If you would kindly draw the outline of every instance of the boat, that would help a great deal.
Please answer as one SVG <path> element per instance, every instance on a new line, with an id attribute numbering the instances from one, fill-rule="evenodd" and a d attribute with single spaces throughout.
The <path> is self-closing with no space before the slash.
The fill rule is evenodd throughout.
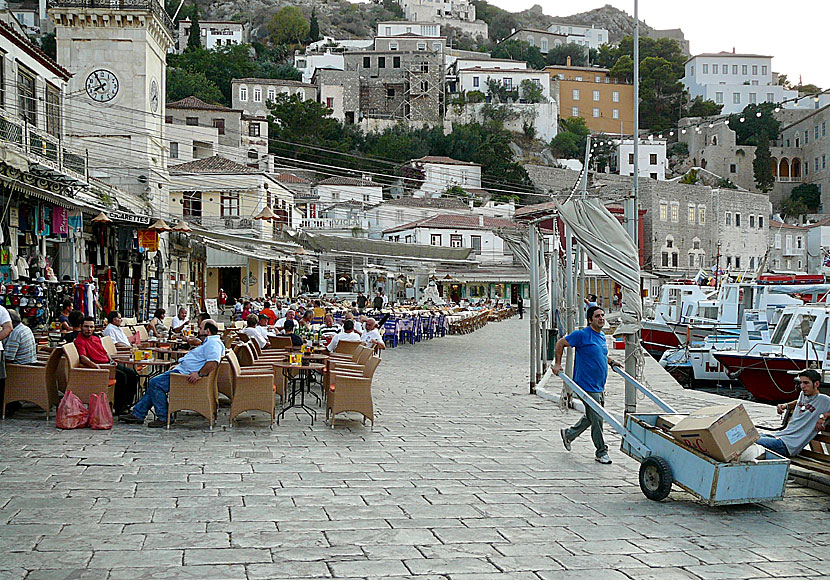
<path id="1" fill-rule="evenodd" d="M 830 308 L 825 304 L 809 304 L 800 306 L 789 306 L 784 309 L 769 341 L 761 341 L 747 348 L 739 348 L 733 351 L 715 351 L 712 355 L 728 369 L 729 376 L 736 380 L 760 402 L 774 404 L 793 401 L 799 392 L 796 380 L 798 371 L 813 367 L 823 373 L 827 363 L 827 330 Z"/>
<path id="2" fill-rule="evenodd" d="M 654 316 L 643 321 L 641 334 L 643 346 L 653 356 L 659 360 L 665 351 L 686 344 L 685 336 L 686 322 L 689 318 L 698 316 L 698 307 L 701 302 L 710 299 L 715 293 L 714 288 L 705 293 L 701 287 L 695 284 L 671 283 L 662 286 L 654 305 Z"/>

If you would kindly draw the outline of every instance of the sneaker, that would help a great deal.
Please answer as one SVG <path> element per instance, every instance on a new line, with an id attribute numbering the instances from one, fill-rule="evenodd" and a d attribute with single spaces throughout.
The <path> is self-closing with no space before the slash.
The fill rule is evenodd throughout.
<path id="1" fill-rule="evenodd" d="M 565 449 L 570 452 L 571 450 L 571 441 L 567 439 L 566 433 L 566 429 L 562 428 L 564 429 L 560 429 L 560 432 L 563 443 Z"/>
<path id="2" fill-rule="evenodd" d="M 153 428 L 162 428 L 167 427 L 167 422 L 159 419 L 156 419 L 148 423 L 148 427 Z M 170 424 L 173 424 L 173 421 L 171 421 Z"/>
<path id="3" fill-rule="evenodd" d="M 607 453 L 606 453 L 594 458 L 596 461 L 602 464 L 610 464 L 613 462 L 610 458 Z"/>
<path id="4" fill-rule="evenodd" d="M 143 424 L 144 420 L 137 417 L 131 413 L 123 415 L 118 417 L 119 422 L 123 423 L 132 424 Z"/>

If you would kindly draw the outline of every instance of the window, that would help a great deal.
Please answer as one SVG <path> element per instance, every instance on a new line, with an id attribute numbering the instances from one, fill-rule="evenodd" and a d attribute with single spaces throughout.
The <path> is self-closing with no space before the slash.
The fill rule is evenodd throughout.
<path id="1" fill-rule="evenodd" d="M 700 248 L 700 239 L 698 238 L 694 238 L 693 241 L 693 249 L 695 250 L 699 250 Z"/>
<path id="2" fill-rule="evenodd" d="M 481 244 L 482 240 L 480 235 L 471 235 L 471 246 L 474 254 L 479 255 L 481 254 Z"/>
<path id="3" fill-rule="evenodd" d="M 695 67 L 693 66 L 691 66 L 690 71 L 690 76 L 694 76 L 695 74 Z"/>
<path id="4" fill-rule="evenodd" d="M 663 222 L 667 221 L 668 217 L 668 206 L 666 202 L 661 201 L 660 204 L 659 208 L 660 216 L 660 221 L 664 221 Z"/>
<path id="5" fill-rule="evenodd" d="M 688 255 L 688 266 L 691 268 L 696 266 L 695 254 L 691 252 Z"/>
<path id="6" fill-rule="evenodd" d="M 426 51 L 426 43 L 424 42 L 418 42 L 417 45 L 417 50 L 420 51 Z"/>
<path id="7" fill-rule="evenodd" d="M 248 100 L 248 91 L 247 87 L 243 86 L 242 85 L 239 89 L 239 100 L 242 102 L 247 102 Z"/>
<path id="8" fill-rule="evenodd" d="M 46 129 L 48 133 L 56 137 L 60 137 L 61 133 L 61 102 L 59 89 L 47 83 L 46 90 Z"/>
<path id="9" fill-rule="evenodd" d="M 763 220 L 764 220 L 763 216 L 759 215 L 758 218 L 758 229 L 763 229 Z"/>
<path id="10" fill-rule="evenodd" d="M 257 102 L 261 102 L 262 98 L 262 92 L 260 88 L 256 88 L 254 89 L 253 90 L 253 101 L 259 103 Z"/>
<path id="11" fill-rule="evenodd" d="M 237 192 L 226 192 L 221 194 L 221 217 L 238 217 L 240 210 L 240 194 Z"/>
<path id="12" fill-rule="evenodd" d="M 776 100 L 775 99 L 774 93 L 767 93 L 766 96 L 766 102 L 771 103 L 772 103 Z"/>
<path id="13" fill-rule="evenodd" d="M 385 68 L 385 57 L 381 57 L 378 57 L 378 68 Z"/>
<path id="14" fill-rule="evenodd" d="M 248 129 L 249 137 L 259 137 L 260 135 L 260 124 L 256 122 L 250 122 L 249 125 Z"/>
<path id="15" fill-rule="evenodd" d="M 535 46 L 535 41 L 533 36 L 527 36 L 527 44 L 531 47 Z"/>
<path id="16" fill-rule="evenodd" d="M 695 205 L 691 204 L 688 207 L 688 221 L 690 224 L 694 224 L 696 219 L 696 209 Z"/>
<path id="17" fill-rule="evenodd" d="M 761 74 L 763 75 L 767 75 L 767 73 L 768 69 L 766 65 L 762 65 L 761 70 L 762 71 Z"/>
<path id="18" fill-rule="evenodd" d="M 612 109 L 612 118 L 615 119 L 619 119 L 619 109 Z"/>
<path id="19" fill-rule="evenodd" d="M 675 202 L 672 202 L 671 207 L 671 221 L 677 223 L 679 220 L 679 203 Z"/>
<path id="20" fill-rule="evenodd" d="M 578 107 L 572 107 L 571 116 L 574 117 L 579 117 L 579 111 Z"/>
<path id="21" fill-rule="evenodd" d="M 35 85 L 35 75 L 29 73 L 18 63 L 18 105 L 20 116 L 33 125 L 37 125 L 37 101 Z"/>
<path id="22" fill-rule="evenodd" d="M 185 191 L 183 194 L 183 218 L 202 218 L 202 191 Z"/>
<path id="23" fill-rule="evenodd" d="M 542 38 L 541 41 L 541 49 L 540 49 L 542 53 L 547 53 L 548 51 L 548 41 L 546 38 Z"/>
<path id="24" fill-rule="evenodd" d="M 821 161 L 821 168 L 822 170 L 826 169 L 826 154 L 822 154 Z"/>
<path id="25" fill-rule="evenodd" d="M 757 94 L 753 92 L 750 92 L 749 95 L 749 103 L 752 104 L 753 104 L 757 103 Z"/>
<path id="26" fill-rule="evenodd" d="M 732 73 L 733 75 L 737 75 L 738 73 L 738 65 L 732 65 Z"/>
<path id="27" fill-rule="evenodd" d="M 806 130 L 804 132 L 804 143 L 806 146 L 809 142 L 809 132 L 810 131 Z"/>
<path id="28" fill-rule="evenodd" d="M 431 245 L 436 246 L 441 246 L 442 244 L 442 235 L 440 234 L 431 234 L 431 239 L 430 241 Z"/>
<path id="29" fill-rule="evenodd" d="M 732 222 L 732 215 L 730 212 L 726 212 L 725 217 L 725 225 L 727 226 L 731 226 Z"/>
<path id="30" fill-rule="evenodd" d="M 612 101 L 615 102 L 619 102 L 619 91 L 612 91 Z"/>
<path id="31" fill-rule="evenodd" d="M 391 26 L 385 26 L 385 34 L 386 36 L 390 36 L 391 34 Z"/>
<path id="32" fill-rule="evenodd" d="M 276 93 L 275 89 L 271 88 L 269 88 L 267 92 L 267 99 L 270 101 L 275 101 L 276 97 Z"/>
<path id="33" fill-rule="evenodd" d="M 754 228 L 755 226 L 755 217 L 754 215 L 750 215 L 749 218 L 749 226 L 750 228 Z"/>
<path id="34" fill-rule="evenodd" d="M 393 41 L 389 43 L 389 50 L 392 51 L 397 51 L 399 48 L 398 42 L 397 41 Z"/>
<path id="35" fill-rule="evenodd" d="M 592 110 L 592 114 L 593 118 L 599 118 L 600 116 L 600 109 L 595 107 Z"/>
<path id="36" fill-rule="evenodd" d="M 326 107 L 330 109 L 333 109 L 334 107 L 334 98 L 332 97 L 326 97 Z"/>
<path id="37" fill-rule="evenodd" d="M 170 142 L 169 158 L 174 159 L 178 159 L 179 154 L 178 150 L 178 146 L 179 146 L 178 142 Z"/>
<path id="38" fill-rule="evenodd" d="M 394 99 L 395 97 L 395 87 L 387 87 L 387 99 Z"/>
<path id="39" fill-rule="evenodd" d="M 396 56 L 394 57 L 393 58 L 393 68 L 400 68 L 401 66 L 401 61 L 400 57 Z"/>
<path id="40" fill-rule="evenodd" d="M 712 73 L 714 74 L 718 74 L 719 70 L 719 65 L 717 64 L 713 64 L 712 67 Z"/>
<path id="41" fill-rule="evenodd" d="M 503 84 L 508 90 L 512 90 L 513 86 L 512 78 L 510 77 L 506 77 L 502 80 Z"/>
<path id="42" fill-rule="evenodd" d="M 224 135 L 225 133 L 225 119 L 217 118 L 216 118 L 212 120 L 213 126 L 213 127 L 218 129 L 218 134 L 220 135 Z"/>
<path id="43" fill-rule="evenodd" d="M 782 240 L 781 235 L 780 233 L 776 233 L 775 236 L 774 241 L 774 245 L 775 249 L 781 249 Z"/>
<path id="44" fill-rule="evenodd" d="M 650 165 L 657 165 L 658 161 L 658 157 L 657 154 L 650 154 L 649 157 L 649 161 Z"/>
<path id="45" fill-rule="evenodd" d="M 572 92 L 572 97 L 574 101 L 579 101 L 580 99 L 580 90 L 578 89 L 573 89 Z"/>
<path id="46" fill-rule="evenodd" d="M 367 56 L 368 57 L 363 57 L 363 68 L 366 69 L 370 68 L 371 66 L 371 58 Z"/>
<path id="47" fill-rule="evenodd" d="M 740 227 L 741 225 L 741 214 L 736 212 L 735 215 L 735 225 L 736 227 Z"/>
<path id="48" fill-rule="evenodd" d="M 793 245 L 793 236 L 791 235 L 787 235 L 785 239 L 786 241 L 786 248 L 788 249 L 792 249 Z"/>
<path id="49" fill-rule="evenodd" d="M 826 136 L 826 121 L 822 121 L 821 130 L 821 136 L 824 137 Z M 0 72 L 0 81 L 2 81 L 2 75 Z M 0 104 L 2 104 L 2 101 L 0 101 Z"/>
<path id="50" fill-rule="evenodd" d="M 669 256 L 668 252 L 662 252 L 661 256 L 662 260 L 662 266 L 664 267 L 668 267 L 669 263 Z"/>
<path id="51" fill-rule="evenodd" d="M 657 180 L 658 178 L 658 173 L 656 172 L 650 172 L 649 175 L 650 178 L 653 179 Z"/>
<path id="52" fill-rule="evenodd" d="M 433 51 L 438 52 L 439 52 L 442 50 L 442 46 L 441 42 L 433 42 L 432 47 Z"/>
<path id="53" fill-rule="evenodd" d="M 599 102 L 600 100 L 600 91 L 598 90 L 594 90 L 593 93 L 593 101 L 595 102 Z"/>
<path id="54" fill-rule="evenodd" d="M 731 256 L 727 256 L 726 259 L 726 264 L 727 268 L 731 268 L 732 264 L 732 258 Z"/>
<path id="55" fill-rule="evenodd" d="M 752 65 L 752 74 L 753 76 L 757 76 L 758 72 L 758 65 Z"/>
<path id="56" fill-rule="evenodd" d="M 802 249 L 802 236 L 797 236 L 796 239 L 796 248 L 798 249 Z"/>
<path id="57" fill-rule="evenodd" d="M 741 267 L 741 260 L 740 256 L 735 256 L 735 260 L 734 258 L 735 264 L 735 268 L 738 269 Z"/>
<path id="58" fill-rule="evenodd" d="M 814 169 L 815 171 L 819 171 L 819 159 L 820 158 L 816 157 L 814 159 Z"/>
<path id="59" fill-rule="evenodd" d="M 699 205 L 698 208 L 698 223 L 702 225 L 706 223 L 706 209 L 705 205 Z"/>
<path id="60" fill-rule="evenodd" d="M 453 248 L 458 248 L 462 247 L 462 235 L 456 234 L 450 234 L 450 247 Z"/>
<path id="61" fill-rule="evenodd" d="M 185 122 L 186 126 L 197 126 L 199 125 L 199 121 L 198 117 L 186 117 Z"/>
<path id="62" fill-rule="evenodd" d="M 803 347 L 816 319 L 815 315 L 809 314 L 801 314 L 796 317 L 795 323 L 792 326 L 792 330 L 786 339 L 785 346 L 797 348 Z"/>
<path id="63" fill-rule="evenodd" d="M 472 79 L 472 86 L 477 88 L 478 87 L 480 86 L 480 80 L 478 76 L 474 76 Z"/>
<path id="64" fill-rule="evenodd" d="M 708 64 L 703 64 L 702 67 L 702 73 L 704 74 L 708 74 Z"/>
<path id="65" fill-rule="evenodd" d="M 171 115 L 166 115 L 165 118 L 165 123 L 168 124 L 172 124 L 173 122 L 173 116 Z"/>
<path id="66" fill-rule="evenodd" d="M 741 72 L 742 75 L 747 75 L 748 73 L 748 65 L 742 65 Z"/>
<path id="67" fill-rule="evenodd" d="M 737 93 L 733 93 L 733 104 L 740 104 L 741 102 L 741 94 L 736 92 Z"/>
<path id="68" fill-rule="evenodd" d="M 628 163 L 631 165 L 633 165 L 634 161 L 634 155 L 633 153 L 629 153 L 628 156 Z"/>
<path id="69" fill-rule="evenodd" d="M 723 92 L 716 92 L 715 97 L 715 102 L 718 104 L 723 104 Z"/>
<path id="70" fill-rule="evenodd" d="M 672 267 L 678 268 L 679 264 L 679 253 L 675 252 L 673 253 L 672 254 Z"/>

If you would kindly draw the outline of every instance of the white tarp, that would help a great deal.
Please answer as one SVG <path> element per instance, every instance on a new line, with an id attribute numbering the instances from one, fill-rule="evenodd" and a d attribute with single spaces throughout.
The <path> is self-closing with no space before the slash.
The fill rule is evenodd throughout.
<path id="1" fill-rule="evenodd" d="M 640 271 L 637 249 L 621 224 L 604 206 L 597 198 L 590 199 L 574 198 L 560 206 L 560 216 L 568 227 L 570 232 L 578 241 L 594 263 L 622 287 L 622 323 L 618 328 L 615 334 L 634 334 L 641 328 L 642 310 Z"/>
<path id="2" fill-rule="evenodd" d="M 501 229 L 496 232 L 498 236 L 502 238 L 510 250 L 519 260 L 526 269 L 530 270 L 530 262 L 529 237 L 528 230 Z M 548 285 L 548 277 L 546 264 L 544 259 L 539 259 L 539 316 L 542 321 L 548 322 L 548 314 L 550 310 L 550 293 Z M 543 240 L 540 235 L 538 243 L 538 247 L 544 247 Z"/>

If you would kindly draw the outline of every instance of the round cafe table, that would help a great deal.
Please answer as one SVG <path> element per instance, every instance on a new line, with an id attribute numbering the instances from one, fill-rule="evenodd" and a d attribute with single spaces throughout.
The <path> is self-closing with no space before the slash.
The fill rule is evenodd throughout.
<path id="1" fill-rule="evenodd" d="M 299 408 L 305 411 L 311 418 L 312 426 L 316 415 L 316 411 L 305 404 L 305 392 L 310 384 L 311 378 L 313 372 L 322 372 L 327 368 L 325 364 L 310 362 L 299 365 L 293 365 L 287 362 L 278 362 L 270 363 L 274 366 L 281 368 L 287 384 L 290 384 L 291 390 L 288 404 L 283 407 L 277 417 L 277 424 L 288 409 L 295 408 Z M 297 371 L 295 375 L 292 371 Z M 297 400 L 299 397 L 299 404 Z"/>

